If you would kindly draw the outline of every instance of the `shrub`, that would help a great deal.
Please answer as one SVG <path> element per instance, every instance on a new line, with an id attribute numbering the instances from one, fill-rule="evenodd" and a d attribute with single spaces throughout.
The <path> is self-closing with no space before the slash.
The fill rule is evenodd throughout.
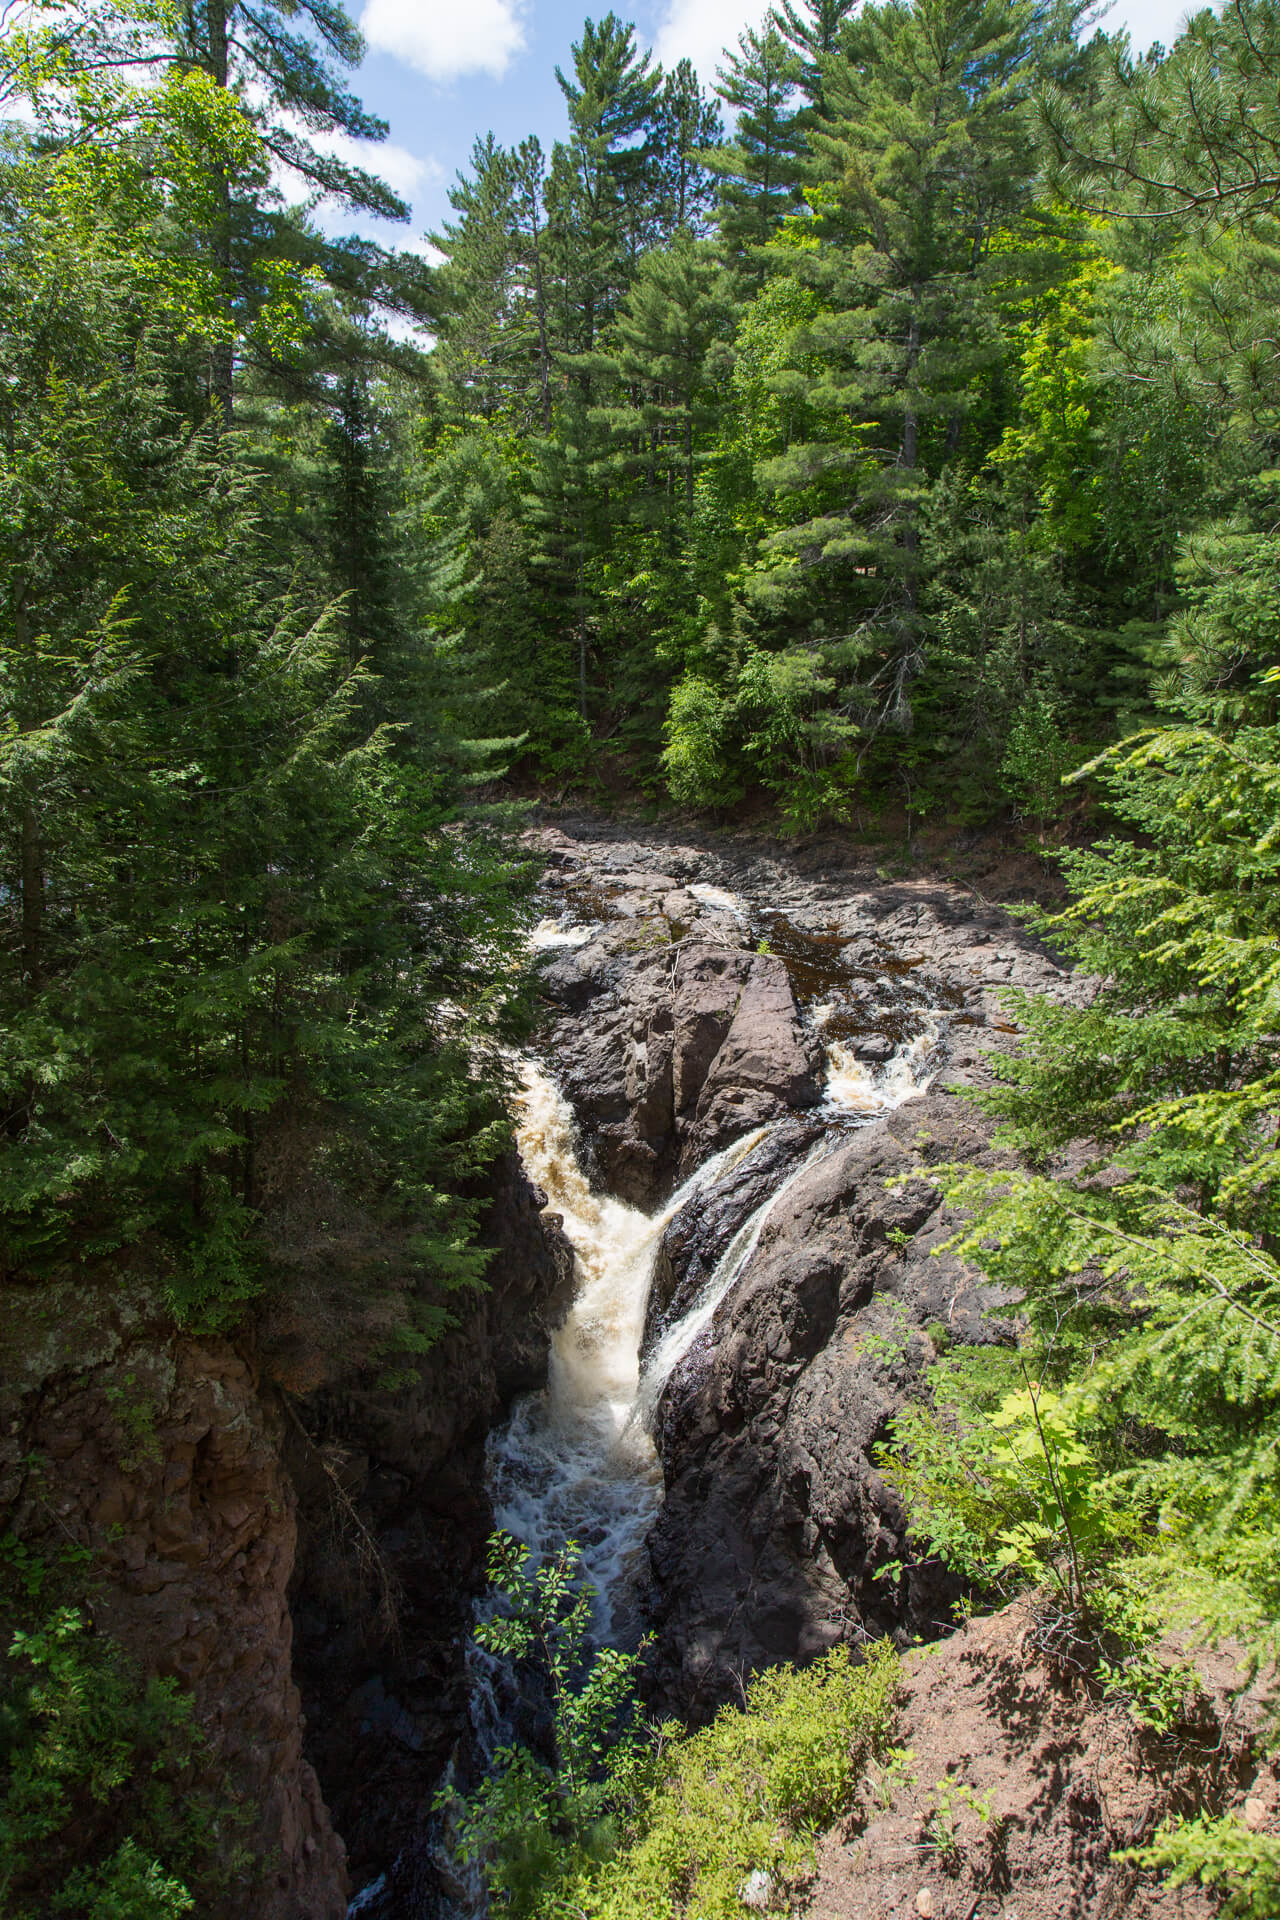
<path id="1" fill-rule="evenodd" d="M 886 1641 L 872 1647 L 861 1665 L 843 1645 L 802 1671 L 783 1666 L 760 1675 L 749 1688 L 745 1712 L 725 1706 L 710 1726 L 682 1739 L 666 1729 L 654 1754 L 649 1777 L 624 1815 L 624 1841 L 615 1859 L 583 1865 L 564 1887 L 563 1900 L 594 1920 L 660 1920 L 686 1914 L 701 1920 L 742 1920 L 742 1888 L 752 1874 L 765 1874 L 776 1900 L 803 1874 L 812 1857 L 812 1840 L 848 1808 L 866 1759 L 887 1751 L 900 1670 L 896 1653 Z"/>
<path id="2" fill-rule="evenodd" d="M 12 1633 L 9 1667 L 0 1684 L 0 1909 L 8 1920 L 47 1920 L 50 1915 L 80 1916 L 84 1920 L 164 1920 L 194 1911 L 196 1887 L 210 1861 L 220 1821 L 212 1796 L 198 1789 L 195 1772 L 205 1758 L 190 1699 L 171 1679 L 142 1679 L 114 1642 L 88 1634 L 84 1617 L 72 1607 L 58 1607 L 33 1628 Z"/>

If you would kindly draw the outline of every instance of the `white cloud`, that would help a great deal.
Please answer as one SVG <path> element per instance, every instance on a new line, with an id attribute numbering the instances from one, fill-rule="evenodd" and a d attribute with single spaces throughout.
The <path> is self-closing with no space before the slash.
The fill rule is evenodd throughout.
<path id="1" fill-rule="evenodd" d="M 1106 31 L 1113 34 L 1125 28 L 1129 31 L 1135 52 L 1142 52 L 1155 40 L 1160 40 L 1167 49 L 1172 45 L 1189 15 L 1199 9 L 1185 0 L 1117 0 L 1116 4 L 1097 22 Z"/>
<path id="2" fill-rule="evenodd" d="M 318 148 L 350 166 L 359 167 L 380 177 L 403 199 L 411 202 L 422 185 L 444 179 L 444 169 L 434 158 L 421 156 L 394 142 L 360 141 L 340 131 L 308 136 Z"/>
<path id="3" fill-rule="evenodd" d="M 737 36 L 746 27 L 759 27 L 768 9 L 767 0 L 665 0 L 655 35 L 654 52 L 665 67 L 674 66 L 683 56 L 691 59 L 705 84 L 714 84 L 716 67 L 723 62 L 725 50 L 736 46 Z M 1190 0 L 1116 0 L 1099 23 L 1110 33 L 1127 27 L 1136 51 L 1141 51 L 1156 38 L 1169 47 L 1194 7 Z M 409 6 L 414 0 L 370 0 L 370 5 Z"/>
<path id="4" fill-rule="evenodd" d="M 526 37 L 522 18 L 523 0 L 367 0 L 359 23 L 370 48 L 393 55 L 435 80 L 448 81 L 468 73 L 481 71 L 502 79 L 513 57 L 525 49 Z"/>
<path id="5" fill-rule="evenodd" d="M 766 0 L 668 0 L 655 37 L 654 53 L 667 69 L 686 57 L 691 59 L 705 85 L 714 84 L 717 65 L 723 64 L 726 49 L 735 48 L 739 33 L 746 27 L 759 27 L 768 8 Z"/>

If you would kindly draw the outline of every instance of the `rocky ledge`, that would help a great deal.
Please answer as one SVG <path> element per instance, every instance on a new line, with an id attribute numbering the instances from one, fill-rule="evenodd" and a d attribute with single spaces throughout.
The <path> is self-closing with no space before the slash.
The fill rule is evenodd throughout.
<path id="1" fill-rule="evenodd" d="M 700 1299 L 734 1247 L 746 1254 L 722 1300 L 667 1377 L 653 1416 L 666 1496 L 649 1542 L 656 1703 L 698 1718 L 737 1692 L 743 1673 L 873 1632 L 936 1633 L 955 1596 L 937 1563 L 909 1563 L 906 1514 L 873 1463 L 895 1412 L 945 1345 L 1010 1340 L 1007 1302 L 941 1248 L 954 1227 L 928 1174 L 940 1161 L 994 1162 L 988 1127 L 962 1090 L 989 1077 L 989 1055 L 1016 1037 L 1005 994 L 1010 986 L 1067 997 L 1086 991 L 1026 929 L 970 888 L 932 878 L 886 881 L 836 846 L 810 872 L 780 851 L 722 841 L 637 843 L 588 824 L 541 829 L 534 838 L 547 864 L 543 988 L 550 1004 L 547 1058 L 577 1114 L 582 1158 L 598 1187 L 649 1208 L 725 1142 L 763 1126 L 756 1148 L 670 1221 L 657 1260 L 646 1328 L 647 1351 Z"/>

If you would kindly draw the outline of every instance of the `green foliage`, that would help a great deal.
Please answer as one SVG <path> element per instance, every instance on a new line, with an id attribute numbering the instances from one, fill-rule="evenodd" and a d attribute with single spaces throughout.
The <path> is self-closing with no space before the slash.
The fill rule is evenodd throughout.
<path id="1" fill-rule="evenodd" d="M 457 1852 L 464 1862 L 479 1862 L 490 1896 L 516 1915 L 535 1912 L 545 1889 L 564 1870 L 564 1862 L 608 1848 L 611 1815 L 641 1759 L 637 1733 L 625 1723 L 634 1712 L 634 1684 L 639 1655 L 590 1645 L 594 1593 L 580 1579 L 578 1547 L 571 1541 L 543 1567 L 531 1568 L 529 1550 L 509 1535 L 496 1534 L 490 1542 L 488 1570 L 500 1608 L 477 1628 L 477 1641 L 490 1652 L 532 1665 L 548 1690 L 552 1721 L 551 1755 L 546 1760 L 526 1747 L 500 1749 L 478 1791 L 465 1803 L 447 1789 L 438 1803 L 452 1815 Z"/>
<path id="2" fill-rule="evenodd" d="M 619 1854 L 604 1863 L 584 1863 L 566 1883 L 558 1897 L 598 1920 L 670 1920 L 685 1913 L 703 1920 L 734 1920 L 742 1913 L 742 1890 L 752 1873 L 767 1875 L 773 1898 L 782 1904 L 811 1861 L 813 1839 L 847 1810 L 866 1764 L 889 1755 L 899 1668 L 895 1652 L 884 1642 L 870 1648 L 862 1665 L 842 1646 L 803 1670 L 773 1669 L 750 1683 L 745 1709 L 723 1708 L 709 1728 L 681 1739 L 665 1736 L 653 1757 L 650 1775 L 628 1809 Z"/>
<path id="3" fill-rule="evenodd" d="M 1090 1604 L 1093 1571 L 1101 1554 L 1115 1547 L 1119 1527 L 1115 1500 L 1101 1483 L 1097 1461 L 1082 1435 L 1079 1411 L 1051 1389 L 1024 1376 L 1023 1386 L 994 1395 L 992 1382 L 1000 1376 L 990 1364 L 964 1357 L 933 1368 L 934 1403 L 907 1406 L 896 1420 L 894 1445 L 884 1463 L 906 1500 L 917 1531 L 948 1563 L 984 1589 L 998 1591 L 1010 1581 L 1054 1585 L 1069 1608 L 1086 1613 Z"/>
<path id="4" fill-rule="evenodd" d="M 1147 1869 L 1167 1872 L 1169 1886 L 1178 1887 L 1193 1883 L 1220 1891 L 1226 1896 L 1223 1911 L 1250 1920 L 1270 1920 L 1280 1900 L 1280 1841 L 1273 1835 L 1253 1833 L 1234 1815 L 1201 1815 L 1163 1830 L 1152 1843 L 1119 1856 Z"/>
<path id="5" fill-rule="evenodd" d="M 1058 729 L 1051 706 L 1034 696 L 1021 708 L 1010 731 L 1006 752 L 1000 768 L 1001 782 L 1019 810 L 1044 822 L 1060 810 L 1063 804 L 1062 781 L 1078 762 L 1078 752 Z"/>
<path id="6" fill-rule="evenodd" d="M 220 326 L 217 289 L 170 273 L 175 220 L 191 217 L 178 167 L 143 166 L 124 128 L 119 152 L 51 139 L 5 164 L 0 281 L 17 319 L 4 336 L 0 672 L 1 1094 L 10 1149 L 0 1166 L 0 1267 L 30 1278 L 143 1245 L 180 1318 L 224 1326 L 265 1290 L 310 1283 L 329 1295 L 316 1338 L 358 1363 L 382 1347 L 420 1348 L 447 1322 L 449 1291 L 479 1281 L 471 1183 L 504 1140 L 502 1044 L 518 1025 L 522 877 L 492 825 L 458 826 L 469 783 L 492 770 L 494 747 L 475 740 L 480 670 L 454 636 L 433 631 L 384 507 L 394 447 L 369 379 L 352 375 L 336 390 L 336 418 L 287 425 L 318 464 L 308 535 L 271 467 L 286 425 L 266 389 L 255 389 L 234 437 L 201 381 L 210 329 Z M 189 125 L 163 92 L 149 98 L 158 161 L 172 139 L 190 167 L 236 168 L 237 191 L 251 191 L 255 161 L 210 131 L 193 155 Z M 59 114 L 95 112 L 93 90 L 60 96 Z"/>
<path id="7" fill-rule="evenodd" d="M 683 1736 L 673 1724 L 644 1730 L 634 1718 L 638 1658 L 607 1647 L 590 1652 L 591 1592 L 582 1585 L 572 1543 L 545 1566 L 531 1570 L 527 1549 L 499 1534 L 490 1546 L 490 1570 L 501 1606 L 476 1632 L 486 1649 L 532 1666 L 547 1688 L 553 1725 L 552 1750 L 546 1758 L 523 1746 L 498 1752 L 492 1772 L 468 1802 L 447 1791 L 440 1803 L 452 1816 L 459 1856 L 480 1864 L 491 1898 L 512 1914 L 560 1914 L 569 1909 L 604 1920 L 653 1915 L 735 1916 L 747 1875 L 763 1871 L 780 1892 L 803 1873 L 815 1837 L 845 1809 L 870 1758 L 887 1759 L 898 1680 L 898 1659 L 887 1642 L 871 1648 L 860 1665 L 843 1646 L 801 1672 L 781 1667 L 758 1677 L 748 1689 L 745 1711 L 725 1707 L 707 1730 Z"/>
<path id="8" fill-rule="evenodd" d="M 227 1839 L 226 1816 L 207 1789 L 208 1759 L 192 1718 L 191 1700 L 171 1680 L 143 1681 L 112 1642 L 86 1634 L 86 1621 L 74 1608 L 62 1607 L 12 1637 L 0 1692 L 0 1903 L 11 1920 L 44 1920 L 47 1915 L 83 1916 L 83 1920 L 151 1920 L 193 1912 L 216 1846 Z"/>
<path id="9" fill-rule="evenodd" d="M 687 675 L 673 689 L 665 727 L 667 743 L 662 756 L 662 768 L 671 796 L 681 805 L 702 810 L 731 803 L 741 795 L 742 787 L 734 778 L 727 759 L 732 723 L 732 708 L 708 680 L 693 674 Z"/>

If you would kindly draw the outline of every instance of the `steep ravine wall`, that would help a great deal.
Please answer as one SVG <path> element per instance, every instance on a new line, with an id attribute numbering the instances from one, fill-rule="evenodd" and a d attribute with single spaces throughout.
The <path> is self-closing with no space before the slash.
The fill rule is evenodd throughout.
<path id="1" fill-rule="evenodd" d="M 0 1529 L 15 1531 L 31 1551 L 57 1559 L 67 1547 L 91 1550 L 74 1597 L 99 1630 L 116 1637 L 148 1672 L 173 1676 L 190 1689 L 214 1759 L 249 1818 L 236 1837 L 260 1865 L 251 1908 L 256 1920 L 339 1920 L 346 1910 L 346 1861 L 304 1749 L 300 1697 L 292 1675 L 292 1630 L 287 1594 L 296 1545 L 296 1495 L 282 1459 L 283 1420 L 247 1359 L 225 1341 L 194 1341 L 167 1332 L 162 1313 L 139 1311 L 136 1282 L 128 1296 L 105 1283 L 96 1289 L 70 1284 L 7 1292 L 0 1375 Z"/>
<path id="2" fill-rule="evenodd" d="M 417 1826 L 465 1714 L 460 1675 L 470 1597 L 479 1587 L 490 1519 L 484 1493 L 483 1437 L 515 1393 L 537 1385 L 545 1372 L 548 1330 L 566 1303 L 571 1256 L 512 1158 L 492 1177 L 490 1287 L 463 1310 L 460 1326 L 394 1389 L 340 1382 L 293 1402 L 272 1381 L 272 1356 L 245 1342 L 179 1336 L 140 1280 L 8 1290 L 0 1348 L 0 1532 L 14 1531 L 31 1551 L 58 1560 L 67 1548 L 88 1549 L 67 1595 L 151 1673 L 174 1676 L 191 1691 L 213 1761 L 246 1815 L 233 1838 L 256 1862 L 252 1883 L 200 1920 L 341 1920 L 367 1861 L 387 1865 Z M 389 1631 L 376 1564 L 399 1599 Z"/>
<path id="3" fill-rule="evenodd" d="M 893 883 L 831 863 L 815 872 L 760 852 L 546 832 L 536 838 L 548 866 L 548 910 L 595 931 L 548 957 L 545 1056 L 577 1111 L 583 1158 L 597 1186 L 648 1208 L 746 1127 L 771 1128 L 767 1149 L 672 1221 L 661 1249 L 649 1338 L 690 1298 L 763 1196 L 789 1181 L 819 1139 L 834 1150 L 795 1180 L 714 1320 L 672 1373 L 655 1420 L 667 1500 L 650 1543 L 660 1696 L 696 1715 L 733 1690 L 741 1670 L 885 1626 L 930 1624 L 947 1598 L 928 1569 L 898 1587 L 880 1574 L 902 1545 L 903 1521 L 869 1465 L 874 1441 L 931 1356 L 939 1322 L 961 1337 L 1001 1337 L 997 1306 L 929 1252 L 946 1230 L 926 1175 L 930 1159 L 987 1153 L 967 1108 L 941 1092 L 849 1136 L 831 1135 L 810 962 L 831 946 L 855 960 L 848 1075 L 883 1073 L 907 1033 L 945 1007 L 947 1077 L 980 1074 L 978 1043 L 997 1035 L 1003 985 L 1062 986 L 1053 961 L 997 909 L 944 882 Z M 249 1920 L 338 1920 L 351 1888 L 384 1882 L 370 1916 L 409 1920 L 440 1907 L 428 1827 L 433 1792 L 467 1732 L 464 1649 L 492 1516 L 485 1485 L 485 1437 L 515 1396 L 542 1383 L 550 1332 L 569 1301 L 572 1256 L 552 1217 L 512 1159 L 493 1175 L 489 1282 L 453 1333 L 394 1387 L 313 1365 L 305 1323 L 288 1336 L 306 1352 L 176 1337 L 140 1290 L 54 1288 L 13 1297 L 0 1388 L 0 1526 L 94 1551 L 93 1616 L 147 1665 L 189 1683 L 216 1755 L 253 1817 L 245 1839 L 263 1868 Z M 911 1176 L 900 1195 L 885 1194 L 889 1174 Z M 758 904 L 795 919 L 758 924 Z M 875 999 L 895 979 L 893 1012 Z"/>
<path id="4" fill-rule="evenodd" d="M 494 1523 L 485 1483 L 485 1438 L 515 1397 L 544 1383 L 550 1331 L 565 1314 L 572 1290 L 572 1254 L 513 1155 L 496 1168 L 486 1238 L 494 1250 L 486 1288 L 454 1331 L 417 1365 L 414 1380 L 389 1392 L 370 1381 L 337 1385 L 315 1395 L 305 1411 L 314 1444 L 291 1434 L 286 1457 L 302 1498 L 301 1540 L 292 1591 L 296 1629 L 295 1664 L 308 1719 L 307 1743 L 336 1825 L 348 1845 L 353 1887 L 386 1877 L 387 1894 L 376 1913 L 413 1914 L 429 1910 L 434 1874 L 427 1831 L 433 1793 L 468 1723 L 464 1659 L 474 1599 L 484 1586 L 485 1546 Z M 318 1448 L 328 1450 L 382 1565 L 374 1572 L 321 1464 Z M 382 1608 L 383 1578 L 391 1584 L 395 1618 L 389 1623 Z"/>

